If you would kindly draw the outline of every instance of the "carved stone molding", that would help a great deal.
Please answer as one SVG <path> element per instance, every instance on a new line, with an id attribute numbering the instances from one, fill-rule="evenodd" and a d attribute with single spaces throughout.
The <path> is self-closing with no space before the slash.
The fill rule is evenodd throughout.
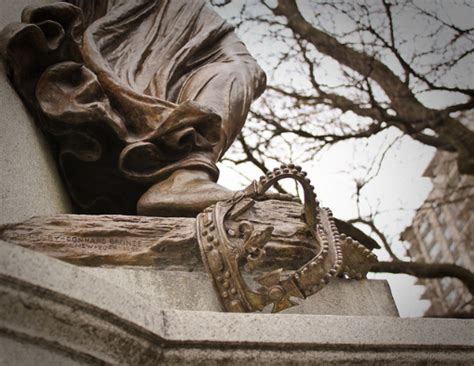
<path id="1" fill-rule="evenodd" d="M 382 317 L 240 314 L 164 310 L 155 308 L 153 303 L 148 303 L 99 278 L 84 272 L 79 268 L 2 241 L 0 245 L 0 348 L 14 344 L 23 349 L 19 355 L 0 351 L 0 360 L 13 363 L 15 359 L 6 359 L 7 355 L 23 361 L 30 351 L 48 353 L 74 364 L 124 364 L 128 365 L 175 364 L 194 364 L 219 365 L 224 362 L 235 365 L 246 365 L 257 362 L 263 365 L 280 365 L 292 363 L 313 365 L 352 364 L 372 362 L 393 365 L 407 365 L 424 363 L 469 364 L 474 358 L 474 339 L 472 332 L 474 321 L 449 319 L 405 319 Z"/>

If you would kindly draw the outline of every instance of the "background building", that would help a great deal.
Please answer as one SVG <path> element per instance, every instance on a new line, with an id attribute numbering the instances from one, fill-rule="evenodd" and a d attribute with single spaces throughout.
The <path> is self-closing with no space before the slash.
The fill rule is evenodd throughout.
<path id="1" fill-rule="evenodd" d="M 474 246 L 472 242 L 474 237 L 474 177 L 458 174 L 455 155 L 447 152 L 437 152 L 423 175 L 432 179 L 433 188 L 422 206 L 418 209 L 412 224 L 402 233 L 401 238 L 409 242 L 410 246 L 408 252 L 414 261 L 430 263 L 434 262 L 453 263 L 472 270 L 474 262 Z M 457 279 L 446 277 L 440 280 L 428 280 L 420 279 L 417 283 L 425 285 L 426 289 L 421 298 L 431 300 L 431 307 L 426 311 L 425 316 L 437 316 L 449 313 L 473 312 L 472 297 L 464 285 Z"/>

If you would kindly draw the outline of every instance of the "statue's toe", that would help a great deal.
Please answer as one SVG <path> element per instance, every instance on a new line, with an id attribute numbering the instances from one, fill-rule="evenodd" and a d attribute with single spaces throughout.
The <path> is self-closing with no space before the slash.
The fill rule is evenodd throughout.
<path id="1" fill-rule="evenodd" d="M 194 217 L 201 212 L 207 207 L 219 201 L 230 199 L 234 192 L 227 189 L 213 182 L 201 182 L 200 184 L 196 184 L 180 187 L 171 187 L 161 186 L 158 184 L 152 187 L 142 195 L 137 204 L 137 211 L 138 215 L 155 216 Z"/>

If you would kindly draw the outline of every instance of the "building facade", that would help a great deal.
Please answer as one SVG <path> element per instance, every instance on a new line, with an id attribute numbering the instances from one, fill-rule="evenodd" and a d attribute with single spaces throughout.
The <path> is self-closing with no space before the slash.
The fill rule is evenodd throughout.
<path id="1" fill-rule="evenodd" d="M 415 261 L 429 263 L 454 263 L 473 271 L 474 261 L 474 246 L 472 242 L 474 238 L 474 177 L 458 173 L 455 154 L 444 152 L 437 152 L 423 175 L 432 179 L 433 188 L 424 203 L 418 210 L 411 225 L 402 233 L 401 238 L 409 243 L 408 255 Z M 466 287 L 458 280 L 450 277 L 446 277 L 440 280 L 419 279 L 418 284 L 424 285 L 426 289 L 421 298 L 431 300 L 431 307 L 426 311 L 425 316 L 440 316 L 448 314 L 468 314 L 473 312 L 472 296 Z"/>

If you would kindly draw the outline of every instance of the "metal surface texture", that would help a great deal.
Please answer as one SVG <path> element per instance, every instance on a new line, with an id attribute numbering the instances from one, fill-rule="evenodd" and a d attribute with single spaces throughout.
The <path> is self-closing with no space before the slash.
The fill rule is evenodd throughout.
<path id="1" fill-rule="evenodd" d="M 251 312 L 264 309 L 268 304 L 273 304 L 272 312 L 278 312 L 298 304 L 297 298 L 303 299 L 321 290 L 333 277 L 342 276 L 359 279 L 364 277 L 372 264 L 377 261 L 375 255 L 359 243 L 344 235 L 340 235 L 332 217 L 330 209 L 320 207 L 310 181 L 300 167 L 291 164 L 283 165 L 252 183 L 245 189 L 236 193 L 232 199 L 219 202 L 207 208 L 196 219 L 196 232 L 204 264 L 211 278 L 224 310 L 231 312 Z M 266 254 L 265 245 L 271 238 L 274 226 L 257 229 L 249 220 L 239 220 L 239 216 L 251 207 L 278 181 L 285 178 L 292 178 L 301 184 L 304 194 L 303 215 L 308 233 L 312 238 L 312 244 L 317 254 L 298 269 L 292 270 L 281 268 L 261 274 L 254 278 L 254 286 L 248 284 L 242 273 L 242 269 L 248 272 L 254 272 Z"/>

